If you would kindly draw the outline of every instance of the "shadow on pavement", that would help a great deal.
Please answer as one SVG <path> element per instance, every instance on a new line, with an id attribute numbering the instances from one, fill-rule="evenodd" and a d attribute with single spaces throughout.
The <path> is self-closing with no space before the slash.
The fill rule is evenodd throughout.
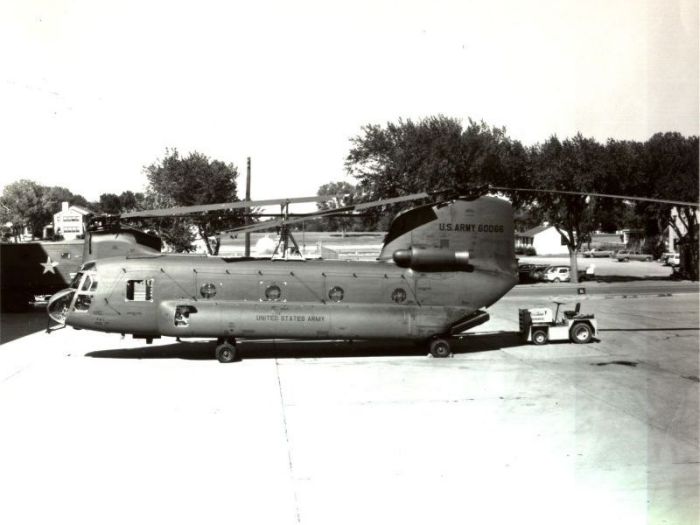
<path id="1" fill-rule="evenodd" d="M 24 313 L 4 313 L 0 314 L 0 344 L 5 344 L 25 336 L 41 331 L 46 330 L 48 317 L 44 311 L 35 311 Z"/>
<path id="2" fill-rule="evenodd" d="M 341 357 L 348 358 L 382 356 L 418 356 L 427 354 L 427 347 L 425 343 L 414 343 L 410 341 L 297 341 L 283 340 L 247 341 L 243 340 L 238 343 L 238 356 L 242 359 L 298 358 L 324 358 Z M 215 341 L 198 341 L 196 342 L 184 342 L 155 346 L 106 350 L 99 350 L 87 353 L 86 357 L 121 359 L 170 359 L 211 360 L 215 359 Z M 495 332 L 493 333 L 471 334 L 452 340 L 452 346 L 455 354 L 498 350 L 524 344 L 516 332 Z"/>

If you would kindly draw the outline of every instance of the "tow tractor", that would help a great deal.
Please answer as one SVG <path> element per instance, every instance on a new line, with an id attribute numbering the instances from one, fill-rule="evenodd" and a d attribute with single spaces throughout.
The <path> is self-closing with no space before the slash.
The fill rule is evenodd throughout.
<path id="1" fill-rule="evenodd" d="M 576 303 L 575 310 L 564 310 L 559 316 L 560 306 L 565 303 L 555 301 L 556 309 L 553 313 L 551 308 L 519 309 L 519 324 L 521 336 L 527 341 L 540 346 L 550 341 L 562 341 L 569 340 L 578 344 L 589 343 L 598 332 L 596 320 L 594 314 L 580 314 L 580 303 Z"/>

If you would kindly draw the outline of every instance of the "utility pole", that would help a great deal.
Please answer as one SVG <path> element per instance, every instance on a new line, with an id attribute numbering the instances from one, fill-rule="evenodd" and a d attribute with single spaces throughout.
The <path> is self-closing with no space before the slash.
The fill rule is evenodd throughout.
<path id="1" fill-rule="evenodd" d="M 247 156 L 247 163 L 246 186 L 246 201 L 251 201 L 251 158 Z M 250 257 L 250 232 L 245 232 L 245 257 Z M 250 224 L 250 216 L 251 210 L 248 206 L 245 209 L 245 223 L 246 225 Z"/>

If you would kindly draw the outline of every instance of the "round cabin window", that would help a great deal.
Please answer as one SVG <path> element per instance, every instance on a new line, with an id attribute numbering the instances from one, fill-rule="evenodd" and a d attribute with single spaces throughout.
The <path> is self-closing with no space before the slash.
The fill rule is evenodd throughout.
<path id="1" fill-rule="evenodd" d="M 205 283 L 207 284 L 203 284 L 200 288 L 200 293 L 203 298 L 207 299 L 211 298 L 215 296 L 217 291 L 216 286 L 212 283 Z"/>
<path id="2" fill-rule="evenodd" d="M 341 287 L 337 286 L 336 286 L 332 288 L 331 288 L 328 295 L 330 300 L 334 302 L 339 302 L 343 300 L 344 296 L 344 291 Z"/>
<path id="3" fill-rule="evenodd" d="M 402 288 L 396 288 L 392 293 L 392 300 L 397 303 L 404 303 L 407 297 L 406 291 Z"/>
<path id="4" fill-rule="evenodd" d="M 275 285 L 271 285 L 266 288 L 265 292 L 265 296 L 267 300 L 279 300 L 281 296 L 281 290 L 279 286 Z"/>

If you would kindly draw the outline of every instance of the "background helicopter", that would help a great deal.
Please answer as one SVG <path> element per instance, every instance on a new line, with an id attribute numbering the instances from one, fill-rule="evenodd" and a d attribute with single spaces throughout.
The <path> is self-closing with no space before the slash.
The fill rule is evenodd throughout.
<path id="1" fill-rule="evenodd" d="M 121 333 L 150 341 L 157 336 L 217 338 L 216 356 L 222 363 L 235 360 L 235 338 L 364 339 L 402 339 L 423 341 L 436 358 L 450 355 L 450 336 L 489 320 L 485 309 L 509 291 L 518 280 L 514 248 L 513 213 L 510 203 L 500 198 L 475 195 L 448 197 L 441 195 L 435 202 L 414 207 L 395 216 L 377 262 L 305 261 L 288 229 L 291 224 L 319 216 L 360 211 L 370 207 L 424 199 L 430 195 L 422 193 L 296 217 L 288 214 L 288 206 L 302 199 L 283 200 L 282 218 L 234 230 L 241 232 L 277 227 L 281 230 L 279 243 L 271 260 L 162 254 L 144 251 L 85 263 L 69 288 L 51 297 L 47 309 L 53 320 L 78 328 Z M 255 201 L 123 214 L 123 218 L 167 216 L 263 205 L 281 201 Z"/>

